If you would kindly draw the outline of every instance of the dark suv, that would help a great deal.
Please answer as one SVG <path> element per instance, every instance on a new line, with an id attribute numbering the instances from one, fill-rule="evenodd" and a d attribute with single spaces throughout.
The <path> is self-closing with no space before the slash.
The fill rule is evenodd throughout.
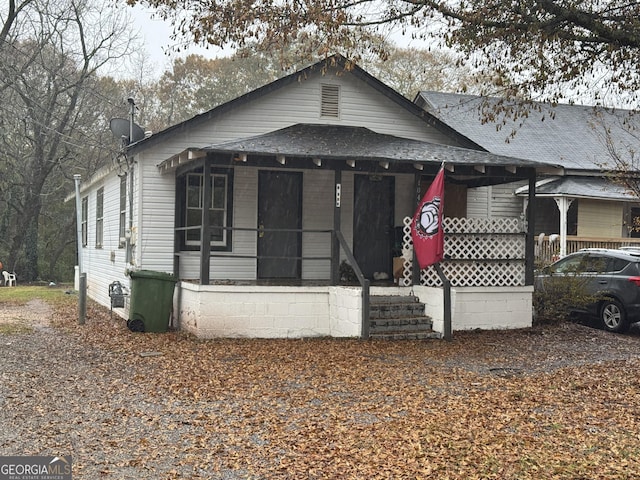
<path id="1" fill-rule="evenodd" d="M 594 301 L 584 308 L 574 310 L 596 316 L 604 329 L 613 332 L 623 332 L 628 330 L 630 323 L 640 322 L 640 250 L 628 249 L 584 249 L 567 256 L 544 268 L 536 274 L 535 289 L 548 291 L 553 287 L 553 281 L 570 276 L 581 280 L 586 294 L 594 296 Z"/>

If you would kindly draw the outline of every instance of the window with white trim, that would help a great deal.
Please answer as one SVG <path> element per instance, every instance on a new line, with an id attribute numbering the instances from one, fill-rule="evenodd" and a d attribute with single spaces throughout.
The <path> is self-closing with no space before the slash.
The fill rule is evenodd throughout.
<path id="1" fill-rule="evenodd" d="M 229 225 L 230 211 L 230 182 L 229 175 L 224 173 L 212 173 L 209 180 L 211 184 L 211 198 L 208 204 L 210 219 L 211 247 L 228 247 L 230 235 L 225 228 Z M 201 242 L 201 229 L 193 227 L 201 227 L 203 208 L 205 203 L 204 192 L 203 173 L 188 173 L 186 177 L 185 200 L 185 225 L 186 229 L 185 240 L 185 246 L 199 246 Z"/>
<path id="2" fill-rule="evenodd" d="M 81 201 L 81 223 L 82 247 L 86 247 L 88 243 L 88 197 L 84 197 Z"/>
<path id="3" fill-rule="evenodd" d="M 101 187 L 96 194 L 96 240 L 95 244 L 96 248 L 102 248 L 103 244 L 103 225 L 104 217 L 103 219 L 104 211 L 104 187 Z"/>
<path id="4" fill-rule="evenodd" d="M 119 248 L 124 248 L 126 245 L 126 210 L 127 188 L 127 176 L 123 175 L 120 179 L 120 191 L 119 214 Z"/>

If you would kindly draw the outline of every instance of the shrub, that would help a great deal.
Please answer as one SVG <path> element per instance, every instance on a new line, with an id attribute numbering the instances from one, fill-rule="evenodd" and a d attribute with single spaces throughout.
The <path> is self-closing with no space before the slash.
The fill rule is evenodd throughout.
<path id="1" fill-rule="evenodd" d="M 563 275 L 545 277 L 543 285 L 537 284 L 533 294 L 534 325 L 549 324 L 557 324 L 574 319 L 590 305 L 598 301 L 601 296 L 588 293 L 588 284 L 592 279 L 587 276 L 582 276 L 576 272 Z"/>

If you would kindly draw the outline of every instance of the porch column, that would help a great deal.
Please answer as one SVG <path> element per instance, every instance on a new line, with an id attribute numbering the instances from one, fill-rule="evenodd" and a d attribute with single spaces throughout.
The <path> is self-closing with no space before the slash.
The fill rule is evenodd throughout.
<path id="1" fill-rule="evenodd" d="M 415 201 L 413 207 L 413 211 L 415 212 L 421 200 L 421 180 L 422 174 L 417 172 L 414 176 L 414 183 Z M 412 266 L 412 285 L 420 285 L 421 279 L 421 270 L 417 260 L 416 254 L 414 249 L 413 253 Z"/>
<path id="2" fill-rule="evenodd" d="M 558 207 L 560 215 L 559 236 L 560 234 L 560 250 L 559 254 L 561 258 L 567 255 L 567 212 L 573 201 L 574 200 L 570 198 L 564 197 L 553 197 Z"/>
<path id="3" fill-rule="evenodd" d="M 536 170 L 532 168 L 529 172 L 528 184 L 528 197 L 527 220 L 527 229 L 525 245 L 525 285 L 533 285 L 534 281 L 535 259 L 535 217 L 536 203 L 535 199 L 536 183 Z"/>
<path id="4" fill-rule="evenodd" d="M 200 257 L 200 285 L 209 285 L 210 273 L 211 230 L 210 225 L 210 208 L 212 200 L 211 169 L 211 161 L 208 157 L 204 162 L 203 169 L 203 195 L 201 236 Z"/>

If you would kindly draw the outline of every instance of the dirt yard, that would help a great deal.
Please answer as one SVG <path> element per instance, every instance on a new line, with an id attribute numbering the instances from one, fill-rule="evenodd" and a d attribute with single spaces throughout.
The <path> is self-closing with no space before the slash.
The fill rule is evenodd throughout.
<path id="1" fill-rule="evenodd" d="M 0 302 L 0 452 L 4 455 L 72 455 L 74 479 L 338 479 L 640 479 L 640 330 L 618 336 L 577 324 L 527 330 L 454 333 L 454 341 L 380 342 L 326 339 L 300 340 L 199 340 L 173 331 L 165 334 L 135 334 L 128 331 L 121 319 L 110 319 L 108 311 L 91 304 L 86 325 L 77 325 L 74 298 L 54 308 L 39 299 L 20 305 Z"/>

